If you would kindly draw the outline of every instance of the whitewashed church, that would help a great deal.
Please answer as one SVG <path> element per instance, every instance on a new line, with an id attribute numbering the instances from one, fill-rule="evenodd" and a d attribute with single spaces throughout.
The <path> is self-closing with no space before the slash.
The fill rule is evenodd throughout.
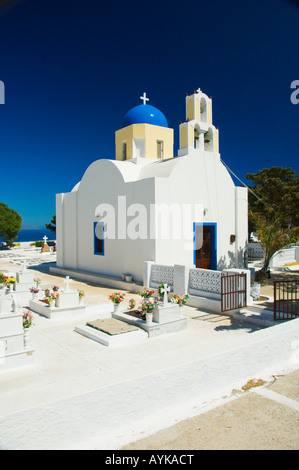
<path id="1" fill-rule="evenodd" d="M 179 124 L 179 148 L 177 157 L 173 155 L 173 129 L 169 128 L 166 117 L 160 110 L 149 104 L 145 93 L 141 98 L 143 103 L 134 107 L 124 116 L 122 128 L 115 132 L 115 159 L 100 159 L 91 164 L 71 192 L 56 195 L 57 253 L 57 268 L 68 270 L 121 277 L 123 273 L 129 273 L 135 281 L 143 282 L 144 261 L 152 261 L 161 265 L 183 265 L 215 270 L 227 268 L 243 268 L 247 239 L 247 187 L 236 187 L 228 171 L 221 161 L 219 151 L 219 133 L 212 121 L 212 100 L 199 89 L 186 98 L 186 121 Z"/>

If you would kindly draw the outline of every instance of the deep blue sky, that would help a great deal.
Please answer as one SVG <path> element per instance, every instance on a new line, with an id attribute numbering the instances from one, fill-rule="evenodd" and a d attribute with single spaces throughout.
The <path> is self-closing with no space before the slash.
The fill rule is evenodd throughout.
<path id="1" fill-rule="evenodd" d="M 20 0 L 0 9 L 0 79 L 5 83 L 5 104 L 0 106 L 0 146 L 1 168 L 0 201 L 19 212 L 25 225 L 45 226 L 55 212 L 55 194 L 70 191 L 93 161 L 100 158 L 114 158 L 114 131 L 121 127 L 123 117 L 130 108 L 141 103 L 139 97 L 146 91 L 150 104 L 157 107 L 164 113 L 175 133 L 174 153 L 177 154 L 179 120 L 185 121 L 185 95 L 200 87 L 213 101 L 213 123 L 219 127 L 221 159 L 248 185 L 245 174 L 276 165 L 298 169 L 299 106 L 291 103 L 291 82 L 299 79 L 299 2 L 283 0 L 189 0 L 185 2 L 162 0 L 139 1 L 63 0 Z"/>

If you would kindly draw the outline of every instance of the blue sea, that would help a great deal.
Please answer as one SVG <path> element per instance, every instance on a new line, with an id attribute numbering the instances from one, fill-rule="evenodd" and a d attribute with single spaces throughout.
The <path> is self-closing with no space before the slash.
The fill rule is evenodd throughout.
<path id="1" fill-rule="evenodd" d="M 15 239 L 15 243 L 20 242 L 39 241 L 43 241 L 43 237 L 46 235 L 48 238 L 47 242 L 48 241 L 52 241 L 56 240 L 56 234 L 53 232 L 49 230 L 45 229 L 21 229 L 16 240 Z"/>

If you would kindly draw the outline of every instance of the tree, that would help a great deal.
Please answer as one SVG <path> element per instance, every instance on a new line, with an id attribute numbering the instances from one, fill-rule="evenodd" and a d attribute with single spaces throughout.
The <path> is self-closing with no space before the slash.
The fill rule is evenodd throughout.
<path id="1" fill-rule="evenodd" d="M 282 227 L 282 221 L 278 218 L 270 222 L 265 216 L 260 214 L 249 211 L 250 218 L 252 219 L 257 229 L 256 234 L 260 244 L 264 251 L 264 260 L 261 274 L 265 274 L 268 269 L 271 258 L 275 252 L 287 245 L 298 240 L 299 235 L 299 231 L 298 227 L 286 228 Z"/>
<path id="2" fill-rule="evenodd" d="M 51 223 L 47 224 L 45 224 L 46 228 L 49 230 L 54 231 L 52 232 L 56 233 L 56 215 L 54 215 L 51 221 Z"/>
<path id="3" fill-rule="evenodd" d="M 4 238 L 9 246 L 12 246 L 15 239 L 16 239 L 19 232 L 21 228 L 22 222 L 22 218 L 15 210 L 11 209 L 5 204 L 1 202 L 0 205 L 0 237 Z"/>
<path id="4" fill-rule="evenodd" d="M 254 213 L 258 213 L 265 216 L 270 222 L 279 218 L 282 227 L 286 228 L 299 226 L 299 216 L 298 212 L 299 202 L 299 176 L 295 171 L 290 168 L 276 167 L 262 169 L 257 173 L 249 173 L 245 176 L 256 185 L 249 188 L 249 209 Z"/>
<path id="5" fill-rule="evenodd" d="M 265 168 L 257 173 L 247 173 L 246 178 L 254 182 L 255 186 L 250 188 L 249 197 L 249 223 L 250 231 L 255 231 L 265 253 L 263 266 L 261 271 L 264 273 L 268 270 L 270 260 L 275 252 L 289 244 L 298 240 L 299 236 L 299 221 L 298 216 L 299 194 L 299 175 L 294 172 L 291 168 L 273 167 L 269 169 Z"/>

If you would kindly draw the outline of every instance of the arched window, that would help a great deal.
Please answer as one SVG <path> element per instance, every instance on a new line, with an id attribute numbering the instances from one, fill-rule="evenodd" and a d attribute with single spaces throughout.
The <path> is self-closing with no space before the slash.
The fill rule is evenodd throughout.
<path id="1" fill-rule="evenodd" d="M 194 148 L 196 149 L 200 148 L 200 129 L 198 125 L 195 125 L 194 130 Z"/>
<path id="2" fill-rule="evenodd" d="M 207 122 L 207 104 L 205 99 L 203 98 L 201 98 L 200 105 L 200 120 L 204 122 Z"/>
<path id="3" fill-rule="evenodd" d="M 210 127 L 207 132 L 204 135 L 204 150 L 207 151 L 213 151 L 214 147 L 214 144 L 213 131 Z"/>

